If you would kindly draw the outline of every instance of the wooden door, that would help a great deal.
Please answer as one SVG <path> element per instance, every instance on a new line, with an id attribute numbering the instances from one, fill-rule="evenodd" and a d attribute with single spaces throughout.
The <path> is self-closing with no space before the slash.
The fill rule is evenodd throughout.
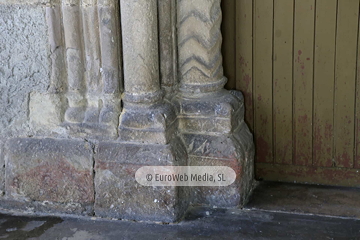
<path id="1" fill-rule="evenodd" d="M 359 0 L 222 0 L 223 16 L 223 50 L 225 75 L 230 79 L 226 88 L 241 90 L 245 96 L 246 120 L 254 134 L 254 139 L 256 146 L 256 178 L 267 180 L 349 186 L 360 186 L 360 112 L 359 21 Z"/>

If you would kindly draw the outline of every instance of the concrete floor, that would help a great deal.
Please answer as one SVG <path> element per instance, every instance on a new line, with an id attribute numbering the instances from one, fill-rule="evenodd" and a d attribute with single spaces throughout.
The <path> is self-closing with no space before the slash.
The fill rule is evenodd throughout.
<path id="1" fill-rule="evenodd" d="M 63 240 L 120 239 L 360 239 L 360 219 L 357 219 L 360 207 L 360 190 L 348 188 L 335 188 L 301 185 L 269 183 L 262 183 L 254 193 L 253 199 L 249 203 L 244 210 L 236 209 L 224 209 L 199 207 L 190 209 L 183 221 L 177 224 L 160 224 L 113 220 L 74 218 L 40 217 L 0 215 L 0 239 L 59 239 Z M 338 217 L 328 217 L 331 208 Z M 316 215 L 305 214 L 317 209 Z M 348 203 L 348 207 L 342 205 Z M 277 207 L 278 203 L 283 205 Z"/>

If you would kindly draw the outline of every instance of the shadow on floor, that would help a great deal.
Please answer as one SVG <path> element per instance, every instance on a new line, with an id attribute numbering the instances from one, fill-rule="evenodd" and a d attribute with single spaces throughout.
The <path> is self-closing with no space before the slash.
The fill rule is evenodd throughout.
<path id="1" fill-rule="evenodd" d="M 166 224 L 144 223 L 117 220 L 44 217 L 39 217 L 0 215 L 0 239 L 40 239 L 46 240 L 50 239 L 73 240 L 164 239 L 360 239 L 360 220 L 351 218 L 319 216 L 299 213 L 315 211 L 321 214 L 335 213 L 339 216 L 359 216 L 359 198 L 358 189 L 346 189 L 327 187 L 270 183 L 261 183 L 254 193 L 252 201 L 243 209 L 226 209 L 199 207 L 189 209 L 183 221 L 177 224 Z"/>

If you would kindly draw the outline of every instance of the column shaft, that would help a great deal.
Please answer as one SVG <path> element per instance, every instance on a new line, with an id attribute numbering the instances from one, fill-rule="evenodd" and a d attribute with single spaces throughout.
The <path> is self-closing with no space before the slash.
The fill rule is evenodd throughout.
<path id="1" fill-rule="evenodd" d="M 86 90 L 84 78 L 83 55 L 83 51 L 81 19 L 80 0 L 73 1 L 63 0 L 62 4 L 63 14 L 63 21 L 65 41 L 66 51 L 67 74 L 68 92 L 67 94 L 69 106 L 65 114 L 65 119 L 66 121 L 75 123 L 82 122 L 84 118 L 84 112 L 86 105 L 85 92 Z"/>
<path id="2" fill-rule="evenodd" d="M 181 85 L 180 89 L 184 92 L 211 92 L 222 88 L 226 84 L 226 79 L 223 75 L 222 57 L 221 52 L 222 37 L 220 28 L 222 17 L 221 8 L 220 4 L 222 0 L 187 0 L 185 1 L 178 1 L 178 40 L 179 62 L 179 66 Z"/>
<path id="3" fill-rule="evenodd" d="M 161 99 L 162 95 L 160 89 L 159 76 L 158 43 L 157 8 L 157 0 L 120 0 L 121 8 L 121 19 L 123 42 L 125 94 L 124 99 L 125 102 L 134 102 L 138 103 L 153 102 Z"/>

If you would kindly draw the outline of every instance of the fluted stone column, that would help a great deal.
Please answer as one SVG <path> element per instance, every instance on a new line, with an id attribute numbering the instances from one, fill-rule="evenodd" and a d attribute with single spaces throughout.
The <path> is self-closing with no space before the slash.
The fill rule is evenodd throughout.
<path id="1" fill-rule="evenodd" d="M 120 100 L 121 96 L 121 59 L 120 44 L 121 40 L 120 31 L 119 3 L 117 1 L 103 0 L 62 0 L 62 15 L 66 53 L 66 60 L 67 88 L 66 96 L 68 101 L 68 105 L 65 114 L 63 126 L 69 135 L 83 138 L 102 139 L 117 138 L 118 134 L 117 130 L 121 106 Z"/>
<path id="2" fill-rule="evenodd" d="M 244 110 L 243 95 L 238 91 L 227 91 L 222 88 L 227 81 L 223 74 L 221 47 L 222 39 L 220 27 L 222 17 L 220 0 L 184 0 L 178 2 L 178 43 L 180 91 L 172 100 L 177 110 L 179 121 L 179 128 L 186 146 L 189 157 L 188 161 L 189 165 L 213 166 L 224 165 L 233 168 L 237 175 L 235 183 L 227 187 L 196 187 L 192 189 L 192 203 L 199 204 L 206 204 L 225 207 L 243 205 L 247 200 L 252 189 L 254 174 L 253 166 L 254 148 L 252 136 L 244 120 Z"/>

